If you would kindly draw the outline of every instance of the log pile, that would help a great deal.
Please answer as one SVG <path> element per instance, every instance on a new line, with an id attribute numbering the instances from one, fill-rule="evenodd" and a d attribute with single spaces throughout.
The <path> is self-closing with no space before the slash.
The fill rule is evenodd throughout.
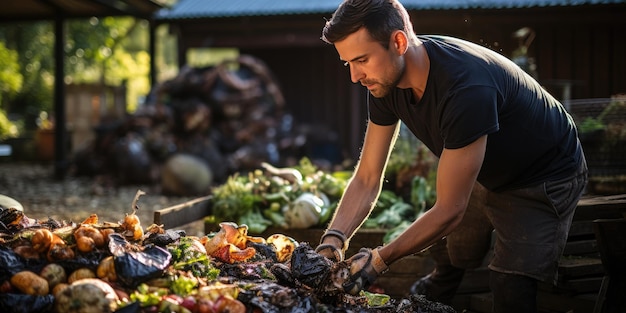
<path id="1" fill-rule="evenodd" d="M 301 158 L 307 136 L 295 129 L 292 116 L 286 113 L 284 98 L 268 67 L 256 57 L 244 55 L 234 60 L 229 60 L 215 66 L 200 68 L 184 67 L 176 77 L 155 87 L 150 94 L 145 104 L 132 114 L 128 114 L 123 120 L 104 120 L 95 127 L 96 137 L 90 144 L 80 149 L 73 155 L 71 168 L 74 175 L 103 176 L 111 178 L 117 184 L 160 183 L 164 193 L 179 195 L 194 195 L 206 193 L 208 185 L 222 182 L 232 173 L 248 171 L 259 167 L 261 162 L 282 165 Z"/>

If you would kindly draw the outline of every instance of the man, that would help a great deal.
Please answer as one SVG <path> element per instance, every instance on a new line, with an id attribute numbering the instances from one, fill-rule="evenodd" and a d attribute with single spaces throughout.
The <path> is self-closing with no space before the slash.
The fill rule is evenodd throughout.
<path id="1" fill-rule="evenodd" d="M 421 251 L 446 238 L 450 264 L 440 264 L 421 286 L 442 293 L 456 290 L 464 268 L 475 267 L 481 263 L 493 229 L 496 235 L 495 254 L 490 264 L 490 287 L 494 295 L 494 312 L 536 312 L 537 281 L 553 281 L 575 208 L 587 182 L 587 170 L 574 122 L 560 103 L 545 91 L 534 79 L 505 57 L 486 48 L 455 38 L 439 36 L 415 36 L 407 11 L 397 0 L 345 0 L 326 23 L 322 35 L 323 40 L 334 45 L 342 62 L 349 68 L 352 82 L 365 86 L 371 95 L 368 99 L 369 120 L 359 162 L 341 200 L 340 204 L 316 250 L 321 254 L 338 261 L 342 260 L 350 238 L 369 214 L 381 190 L 384 170 L 401 121 L 439 158 L 436 184 L 437 202 L 392 243 L 372 249 L 363 248 L 347 261 L 352 275 L 342 287 L 352 294 L 366 288 L 394 262 L 403 257 Z"/>

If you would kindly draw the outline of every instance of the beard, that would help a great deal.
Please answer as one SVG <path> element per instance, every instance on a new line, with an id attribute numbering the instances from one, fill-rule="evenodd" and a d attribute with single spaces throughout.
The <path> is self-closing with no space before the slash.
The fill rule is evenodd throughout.
<path id="1" fill-rule="evenodd" d="M 403 76 L 405 72 L 406 68 L 405 63 L 403 58 L 399 58 L 399 61 L 392 66 L 390 70 L 385 72 L 386 76 L 377 81 L 376 79 L 370 80 L 363 80 L 361 83 L 364 85 L 370 85 L 374 84 L 379 86 L 377 88 L 370 89 L 370 93 L 373 97 L 378 98 L 384 97 L 389 94 L 392 90 L 396 88 Z"/>

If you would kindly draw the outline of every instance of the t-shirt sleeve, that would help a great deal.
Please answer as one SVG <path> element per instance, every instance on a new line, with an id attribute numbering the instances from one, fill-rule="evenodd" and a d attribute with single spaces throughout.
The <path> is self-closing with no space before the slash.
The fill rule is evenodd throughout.
<path id="1" fill-rule="evenodd" d="M 375 98 L 368 94 L 369 100 L 368 112 L 369 114 L 369 120 L 375 124 L 385 126 L 392 125 L 397 123 L 399 119 L 385 104 L 385 101 L 390 101 L 386 98 Z"/>
<path id="2" fill-rule="evenodd" d="M 444 141 L 444 147 L 448 149 L 455 149 L 463 147 L 473 142 L 482 136 L 488 134 L 498 131 L 499 127 L 498 120 L 498 109 L 499 97 L 497 92 L 494 88 L 486 86 L 470 86 L 457 90 L 450 94 L 441 111 L 441 121 L 440 128 L 442 137 Z"/>

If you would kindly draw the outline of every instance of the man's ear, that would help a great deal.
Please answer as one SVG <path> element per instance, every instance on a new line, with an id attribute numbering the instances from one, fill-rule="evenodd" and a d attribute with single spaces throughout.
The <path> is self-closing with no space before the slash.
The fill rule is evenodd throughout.
<path id="1" fill-rule="evenodd" d="M 390 48 L 391 48 L 395 49 L 398 54 L 401 55 L 405 54 L 408 48 L 408 38 L 406 34 L 402 31 L 401 30 L 397 30 L 392 33 L 391 40 L 391 44 Z"/>

